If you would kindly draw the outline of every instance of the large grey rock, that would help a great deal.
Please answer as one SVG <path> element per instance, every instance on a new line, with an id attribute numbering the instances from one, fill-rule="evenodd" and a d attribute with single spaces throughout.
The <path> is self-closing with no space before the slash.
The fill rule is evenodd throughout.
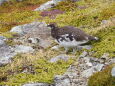
<path id="1" fill-rule="evenodd" d="M 33 52 L 34 50 L 32 47 L 28 46 L 20 45 L 16 45 L 14 50 L 15 50 L 16 53 L 24 53 Z"/>
<path id="2" fill-rule="evenodd" d="M 51 58 L 49 62 L 53 63 L 59 61 L 60 60 L 64 60 L 65 61 L 69 60 L 70 57 L 64 54 L 60 54 L 62 55 L 59 55 L 53 58 Z"/>
<path id="3" fill-rule="evenodd" d="M 21 25 L 13 27 L 10 31 L 11 32 L 15 32 L 21 35 L 23 35 L 30 31 L 34 28 L 35 28 L 40 25 L 40 22 L 31 22 L 33 23 Z"/>
<path id="4" fill-rule="evenodd" d="M 50 46 L 52 42 L 51 33 L 51 29 L 48 28 L 46 23 L 44 22 L 33 22 L 31 23 L 22 25 L 14 27 L 11 29 L 11 32 L 15 32 L 19 34 L 20 34 L 20 38 L 17 40 L 15 41 L 18 41 L 25 45 L 25 44 L 30 43 L 34 44 L 32 43 L 39 45 L 41 47 L 46 48 Z"/>
<path id="5" fill-rule="evenodd" d="M 8 0 L 0 0 L 0 5 L 1 5 L 5 2 L 10 1 Z"/>
<path id="6" fill-rule="evenodd" d="M 113 67 L 111 71 L 111 74 L 114 78 L 115 76 L 115 67 Z"/>

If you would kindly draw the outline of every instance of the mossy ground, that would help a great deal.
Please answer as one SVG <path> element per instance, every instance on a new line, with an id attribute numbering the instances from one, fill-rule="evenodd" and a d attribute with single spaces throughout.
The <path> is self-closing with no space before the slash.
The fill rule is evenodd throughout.
<path id="1" fill-rule="evenodd" d="M 54 76 L 57 75 L 63 74 L 69 66 L 69 65 L 73 63 L 76 58 L 72 59 L 70 59 L 70 60 L 66 62 L 61 60 L 55 63 L 51 63 L 47 61 L 52 57 L 56 56 L 59 52 L 58 53 L 50 50 L 46 53 L 44 54 L 45 51 L 42 50 L 40 51 L 33 54 L 35 55 L 31 54 L 19 54 L 15 56 L 12 63 L 0 68 L 1 69 L 0 72 L 1 72 L 0 85 L 7 85 L 11 86 L 16 85 L 21 85 L 25 83 L 34 82 L 43 82 L 52 83 L 53 81 Z M 27 70 L 30 71 L 26 73 L 22 73 L 24 69 L 25 66 L 27 68 L 31 67 L 31 70 Z"/>
<path id="2" fill-rule="evenodd" d="M 51 19 L 48 17 L 42 18 L 39 14 L 41 13 L 39 12 L 31 11 L 36 7 L 37 7 L 42 3 L 43 3 L 49 0 L 37 0 L 39 1 L 33 0 L 26 0 L 22 2 L 16 2 L 15 0 L 8 3 L 6 3 L 0 7 L 0 35 L 7 36 L 5 37 L 11 38 L 13 37 L 13 33 L 6 32 L 12 28 L 10 27 L 16 26 L 22 24 L 29 23 L 35 21 L 44 21 L 48 23 L 52 22 L 56 22 L 59 26 L 71 25 L 77 27 L 79 27 L 89 34 L 96 36 L 100 38 L 100 40 L 96 42 L 92 42 L 93 48 L 92 50 L 96 52 L 94 55 L 95 57 L 99 57 L 105 53 L 109 53 L 111 57 L 115 57 L 114 52 L 115 54 L 115 34 L 115 27 L 114 27 L 115 21 L 110 21 L 114 24 L 109 23 L 106 25 L 101 25 L 102 20 L 111 20 L 115 15 L 115 1 L 111 2 L 110 0 L 105 1 L 103 0 L 82 0 L 78 2 L 73 3 L 69 1 L 60 3 L 55 7 L 52 9 L 59 9 L 65 11 L 65 13 L 63 14 L 58 15 L 55 19 Z M 53 51 L 48 48 L 48 49 L 42 51 L 39 51 L 34 54 L 24 54 L 15 56 L 13 60 L 12 59 L 12 63 L 0 68 L 0 77 L 1 77 L 0 81 L 0 85 L 5 85 L 5 84 L 13 86 L 14 85 L 18 85 L 29 82 L 46 82 L 51 83 L 53 79 L 54 75 L 61 74 L 65 72 L 67 68 L 73 61 L 74 60 L 70 60 L 67 62 L 60 61 L 56 63 L 49 63 L 48 61 L 50 58 L 55 56 L 59 54 L 59 52 L 57 52 Z M 22 73 L 22 70 L 24 66 L 25 66 L 29 67 L 31 64 L 34 69 L 35 74 L 31 73 Z M 79 8 L 82 7 L 84 8 Z"/>

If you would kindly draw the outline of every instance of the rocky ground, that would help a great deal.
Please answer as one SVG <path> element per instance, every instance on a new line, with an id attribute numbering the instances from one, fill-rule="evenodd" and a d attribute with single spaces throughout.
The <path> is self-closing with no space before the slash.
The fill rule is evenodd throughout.
<path id="1" fill-rule="evenodd" d="M 32 11 L 41 11 L 40 16 L 42 16 L 41 20 L 37 19 L 37 20 L 32 22 L 14 26 L 10 29 L 9 33 L 12 34 L 12 37 L 8 37 L 3 35 L 0 36 L 0 74 L 1 72 L 0 79 L 0 85 L 13 86 L 20 86 L 18 85 L 27 86 L 89 86 L 89 81 L 90 77 L 94 75 L 94 74 L 102 71 L 106 69 L 107 66 L 113 65 L 111 70 L 110 68 L 111 73 L 109 73 L 110 76 L 115 77 L 115 59 L 114 54 L 115 54 L 113 46 L 114 46 L 113 37 L 114 32 L 113 31 L 115 23 L 115 19 L 113 15 L 109 20 L 105 20 L 103 19 L 100 24 L 101 25 L 98 25 L 93 29 L 86 31 L 89 33 L 93 32 L 93 34 L 98 35 L 101 37 L 100 34 L 96 34 L 94 33 L 100 32 L 105 28 L 113 27 L 113 29 L 110 29 L 111 33 L 110 32 L 110 37 L 105 40 L 111 41 L 112 39 L 112 43 L 109 50 L 107 51 L 112 50 L 109 52 L 101 52 L 100 53 L 97 48 L 97 51 L 91 50 L 96 47 L 95 46 L 87 45 L 82 47 L 81 46 L 82 50 L 76 52 L 78 53 L 74 55 L 69 53 L 70 54 L 65 54 L 62 48 L 59 48 L 54 41 L 54 40 L 51 36 L 51 32 L 49 27 L 47 27 L 48 18 L 52 19 L 49 21 L 57 21 L 58 24 L 60 20 L 63 22 L 60 24 L 68 25 L 66 24 L 70 22 L 69 21 L 65 19 L 67 23 L 66 22 L 60 19 L 58 21 L 57 17 L 63 18 L 64 16 L 65 10 L 56 9 L 52 10 L 47 10 L 49 9 L 58 8 L 58 4 L 64 0 L 51 0 L 41 5 L 37 8 Z M 58 69 L 53 68 L 53 71 L 55 71 L 53 76 L 49 76 L 47 75 L 52 72 L 51 69 L 54 64 Z M 88 8 L 89 3 L 87 6 L 78 6 L 77 8 L 81 10 L 84 9 Z M 80 0 L 71 0 L 73 7 L 77 5 L 72 3 L 79 3 Z M 48 61 L 43 64 L 42 63 L 43 61 L 39 62 L 41 58 L 44 58 Z M 81 28 L 85 27 L 85 29 L 90 28 L 91 28 L 89 23 L 89 27 L 84 25 L 82 27 L 78 26 Z M 0 0 L 0 5 L 7 1 L 5 0 Z M 99 57 L 97 53 L 97 58 L 95 58 L 95 52 L 99 53 Z M 104 45 L 102 45 L 102 51 L 105 49 L 106 50 Z M 95 15 L 94 19 L 95 23 L 97 21 L 96 18 L 97 18 Z M 21 80 L 20 77 L 25 79 L 23 80 L 18 82 L 18 80 Z M 63 70 L 64 69 L 65 70 L 59 73 L 57 72 L 59 69 L 59 71 Z M 42 81 L 38 79 L 39 77 L 45 81 Z M 102 39 L 106 37 L 105 34 L 104 37 L 100 38 L 101 41 Z M 71 58 L 72 62 L 68 63 Z M 84 23 L 84 19 L 80 22 Z M 29 74 L 27 75 L 23 75 L 25 76 L 19 74 Z M 18 69 L 19 66 L 21 65 L 21 70 L 20 68 Z M 63 64 L 58 67 L 59 64 Z M 7 70 L 4 70 L 6 66 Z M 49 77 L 51 78 L 53 77 L 53 79 L 49 79 Z M 28 78 L 23 78 L 26 76 Z M 58 16 L 58 15 L 62 15 L 63 16 Z M 48 76 L 48 80 L 47 81 L 47 76 Z M 70 10 L 68 6 L 67 8 Z M 74 8 L 69 7 L 72 9 Z M 43 20 L 44 18 L 44 21 L 40 21 Z M 111 85 L 114 86 L 115 84 Z M 106 44 L 106 42 L 103 43 Z M 23 0 L 18 0 L 21 1 Z M 109 2 L 110 3 L 113 1 Z M 63 66 L 62 68 L 60 67 Z M 29 78 L 31 77 L 32 79 Z M 46 77 L 46 82 L 45 80 Z"/>

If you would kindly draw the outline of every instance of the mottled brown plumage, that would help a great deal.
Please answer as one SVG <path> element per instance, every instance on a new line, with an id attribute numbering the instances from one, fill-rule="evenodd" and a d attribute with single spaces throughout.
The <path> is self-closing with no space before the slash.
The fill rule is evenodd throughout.
<path id="1" fill-rule="evenodd" d="M 54 25 L 56 24 L 52 24 L 48 25 L 52 28 L 51 30 L 51 34 L 53 38 L 57 38 L 61 36 L 62 35 L 69 34 L 70 38 L 73 34 L 73 38 L 74 37 L 76 41 L 89 40 L 96 40 L 96 38 L 87 34 L 83 31 L 79 29 L 72 26 L 65 26 L 60 28 L 56 26 Z"/>
<path id="2" fill-rule="evenodd" d="M 56 39 L 60 46 L 63 46 L 67 51 L 68 49 L 66 48 L 75 48 L 83 44 L 89 42 L 87 41 L 96 40 L 99 38 L 91 36 L 87 34 L 83 31 L 77 28 L 72 26 L 68 26 L 60 27 L 56 26 L 56 24 L 52 23 L 54 24 L 50 24 L 47 26 L 51 28 L 51 34 L 54 39 Z"/>

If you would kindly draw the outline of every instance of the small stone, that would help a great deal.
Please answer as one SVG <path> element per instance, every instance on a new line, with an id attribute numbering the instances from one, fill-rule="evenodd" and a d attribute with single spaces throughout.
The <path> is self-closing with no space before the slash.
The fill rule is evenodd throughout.
<path id="1" fill-rule="evenodd" d="M 1 66 L 10 62 L 11 60 L 10 59 L 17 54 L 15 53 L 13 48 L 7 45 L 4 45 L 0 47 L 0 66 Z"/>
<path id="2" fill-rule="evenodd" d="M 115 67 L 113 67 L 111 71 L 112 78 L 113 77 L 115 77 Z"/>
<path id="3" fill-rule="evenodd" d="M 0 46 L 5 45 L 5 44 L 4 40 L 0 40 Z"/>
<path id="4" fill-rule="evenodd" d="M 87 62 L 86 65 L 90 67 L 94 66 L 93 65 L 91 62 Z"/>
<path id="5" fill-rule="evenodd" d="M 101 24 L 107 24 L 109 22 L 106 20 L 102 20 Z"/>
<path id="6" fill-rule="evenodd" d="M 65 76 L 61 75 L 63 76 L 59 75 L 56 75 L 54 79 L 55 86 L 71 86 L 70 79 L 69 80 L 68 76 Z"/>
<path id="7" fill-rule="evenodd" d="M 0 4 L 1 6 L 4 2 L 8 2 L 10 0 L 0 0 Z"/>
<path id="8" fill-rule="evenodd" d="M 81 55 L 78 57 L 85 57 L 88 53 L 85 51 L 83 51 Z"/>
<path id="9" fill-rule="evenodd" d="M 59 55 L 53 58 L 51 58 L 49 62 L 53 63 L 58 61 L 61 60 L 68 61 L 70 57 L 64 54 L 60 54 L 62 55 Z"/>
<path id="10" fill-rule="evenodd" d="M 98 61 L 98 58 L 90 57 L 90 62 L 93 62 L 91 63 L 96 62 Z"/>
<path id="11" fill-rule="evenodd" d="M 28 42 L 30 43 L 34 43 L 35 44 L 39 43 L 39 38 L 28 38 Z"/>
<path id="12" fill-rule="evenodd" d="M 47 83 L 31 83 L 29 84 L 25 84 L 22 86 L 54 86 Z"/>
<path id="13" fill-rule="evenodd" d="M 24 34 L 24 31 L 22 30 L 23 26 L 17 26 L 13 27 L 10 31 L 10 32 L 14 32 L 19 34 L 22 35 Z"/>
<path id="14" fill-rule="evenodd" d="M 15 52 L 18 53 L 22 53 L 33 52 L 34 50 L 32 47 L 28 46 L 20 45 L 16 45 L 15 48 Z"/>
<path id="15" fill-rule="evenodd" d="M 93 47 L 90 45 L 86 45 L 84 46 L 79 46 L 83 49 L 85 49 L 89 50 Z"/>
<path id="16" fill-rule="evenodd" d="M 89 78 L 92 74 L 93 76 L 94 70 L 94 68 L 89 68 L 91 69 L 84 70 L 82 73 L 82 77 L 84 77 Z"/>
<path id="17" fill-rule="evenodd" d="M 104 66 L 104 64 L 96 64 L 98 65 L 94 66 L 94 69 L 97 71 L 101 71 Z"/>
<path id="18" fill-rule="evenodd" d="M 45 4 L 43 4 L 39 7 L 34 10 L 35 11 L 41 11 L 45 10 L 49 8 L 51 8 L 57 4 L 55 1 L 50 1 L 46 2 Z"/>
<path id="19" fill-rule="evenodd" d="M 102 64 L 102 61 L 104 64 L 106 60 L 107 61 L 109 58 L 109 53 L 104 53 L 100 59 L 102 60 L 100 60 Z"/>
<path id="20" fill-rule="evenodd" d="M 50 49 L 55 50 L 59 51 L 57 50 L 59 50 L 59 46 L 57 45 L 55 46 L 54 46 Z"/>

